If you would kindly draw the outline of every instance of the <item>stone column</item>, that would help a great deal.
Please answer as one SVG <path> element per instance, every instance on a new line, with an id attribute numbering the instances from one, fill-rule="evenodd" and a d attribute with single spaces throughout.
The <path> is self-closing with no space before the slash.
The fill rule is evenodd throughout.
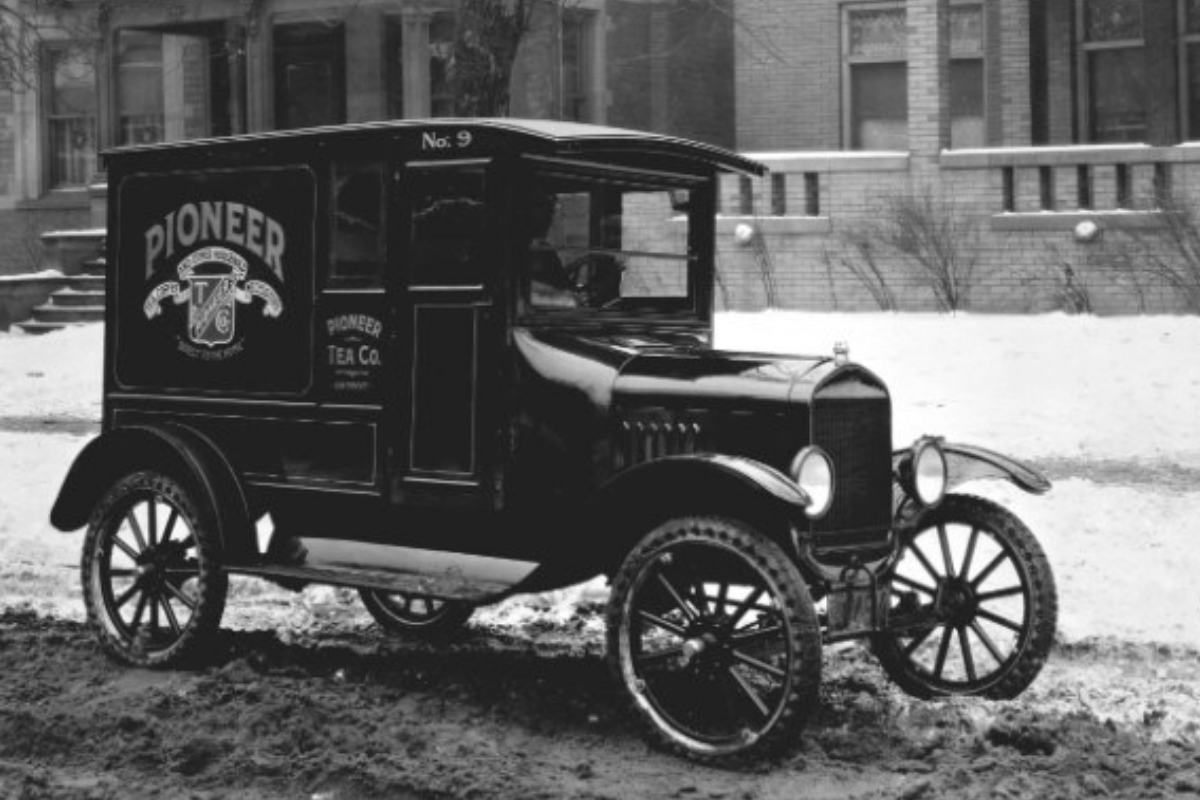
<path id="1" fill-rule="evenodd" d="M 992 3 L 998 17 L 999 47 L 997 52 L 986 51 L 985 71 L 1000 73 L 999 96 L 987 104 L 989 117 L 996 113 L 1001 120 L 999 141 L 988 141 L 992 146 L 1029 146 L 1032 141 L 1032 112 L 1030 90 L 1031 71 L 1030 30 L 1030 10 L 1028 0 L 1022 2 Z"/>
<path id="2" fill-rule="evenodd" d="M 949 81 L 950 37 L 949 0 L 909 0 L 907 8 L 908 110 L 909 148 L 915 173 L 937 169 L 941 151 L 950 145 L 950 104 Z"/>
<path id="3" fill-rule="evenodd" d="M 387 115 L 385 78 L 386 70 L 382 59 L 386 26 L 382 12 L 378 8 L 360 7 L 350 12 L 345 19 L 347 122 L 364 122 L 384 119 Z"/>
<path id="4" fill-rule="evenodd" d="M 1071 22 L 1072 4 L 1065 2 L 1044 2 L 1039 5 L 1044 14 L 1046 74 L 1047 83 L 1046 98 L 1048 144 L 1069 144 L 1075 141 L 1075 122 L 1077 110 L 1074 98 L 1072 56 L 1076 48 Z"/>
<path id="5" fill-rule="evenodd" d="M 402 37 L 403 111 L 406 118 L 428 117 L 431 113 L 430 84 L 430 51 L 429 42 L 431 14 L 427 12 L 406 9 L 402 14 Z"/>

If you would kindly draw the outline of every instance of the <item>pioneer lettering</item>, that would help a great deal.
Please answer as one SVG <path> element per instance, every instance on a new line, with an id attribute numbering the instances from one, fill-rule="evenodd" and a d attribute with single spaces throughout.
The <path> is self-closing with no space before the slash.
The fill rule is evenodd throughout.
<path id="1" fill-rule="evenodd" d="M 203 201 L 198 203 L 187 203 L 167 214 L 161 222 L 153 225 L 145 231 L 145 262 L 146 276 L 150 278 L 159 260 L 172 258 L 177 250 L 185 251 L 198 243 L 213 244 L 222 242 L 238 246 L 257 256 L 278 278 L 282 279 L 282 260 L 286 247 L 286 238 L 283 226 L 272 218 L 253 206 L 231 201 Z"/>

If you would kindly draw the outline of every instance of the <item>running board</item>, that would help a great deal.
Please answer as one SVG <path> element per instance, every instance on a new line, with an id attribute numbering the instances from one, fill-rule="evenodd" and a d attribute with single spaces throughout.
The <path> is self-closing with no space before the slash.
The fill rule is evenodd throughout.
<path id="1" fill-rule="evenodd" d="M 486 602 L 499 597 L 527 578 L 539 565 L 533 562 L 352 541 L 304 538 L 297 540 L 298 546 L 291 550 L 286 563 L 263 561 L 249 565 L 229 566 L 230 573 L 296 581 L 346 586 L 475 602 Z"/>

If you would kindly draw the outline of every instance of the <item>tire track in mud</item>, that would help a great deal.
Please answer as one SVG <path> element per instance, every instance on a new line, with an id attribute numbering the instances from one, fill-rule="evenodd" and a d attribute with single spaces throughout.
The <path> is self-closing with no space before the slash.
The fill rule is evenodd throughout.
<path id="1" fill-rule="evenodd" d="M 1200 467 L 1194 467 L 1163 460 L 1058 458 L 1030 459 L 1029 464 L 1047 475 L 1052 480 L 1082 479 L 1101 485 L 1122 485 L 1131 487 L 1182 492 L 1200 491 Z"/>
<path id="2" fill-rule="evenodd" d="M 69 799 L 179 797 L 201 800 L 231 797 L 414 798 L 727 798 L 741 800 L 807 797 L 873 798 L 1184 797 L 1200 794 L 1200 755 L 1194 726 L 1167 727 L 1200 677 L 1195 659 L 1158 651 L 1082 648 L 1057 653 L 1046 673 L 1022 699 L 1000 703 L 972 700 L 915 701 L 891 687 L 862 646 L 828 647 L 821 703 L 802 735 L 802 750 L 791 759 L 728 770 L 695 765 L 647 747 L 602 664 L 597 643 L 580 643 L 571 629 L 546 631 L 547 637 L 504 636 L 479 627 L 442 646 L 404 644 L 367 628 L 317 627 L 286 640 L 269 631 L 224 631 L 204 663 L 190 670 L 162 672 L 122 668 L 102 656 L 84 625 L 8 610 L 0 618 L 0 797 Z M 1145 695 L 1156 685 L 1161 689 L 1157 706 Z M 1143 703 L 1128 714 L 1113 713 L 1130 703 Z M 1191 695 L 1192 712 L 1200 719 L 1200 701 Z"/>
<path id="3" fill-rule="evenodd" d="M 78 436 L 93 436 L 99 434 L 101 427 L 99 421 L 93 419 L 69 417 L 40 417 L 0 416 L 0 432 L 63 434 Z"/>

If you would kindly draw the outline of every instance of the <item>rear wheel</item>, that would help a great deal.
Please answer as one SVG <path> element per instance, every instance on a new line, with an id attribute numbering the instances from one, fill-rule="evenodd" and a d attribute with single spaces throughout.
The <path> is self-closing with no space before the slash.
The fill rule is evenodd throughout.
<path id="1" fill-rule="evenodd" d="M 657 742 L 697 759 L 778 753 L 799 746 L 799 729 L 818 701 L 822 645 L 812 600 L 795 565 L 776 544 L 741 522 L 719 518 L 695 517 L 671 520 L 649 533 L 629 555 L 615 577 L 607 611 L 609 665 Z"/>
<path id="2" fill-rule="evenodd" d="M 903 539 L 901 556 L 891 576 L 892 604 L 888 631 L 873 638 L 873 647 L 885 671 L 904 691 L 921 698 L 950 695 L 978 695 L 996 699 L 1014 698 L 1028 687 L 1044 665 L 1056 630 L 1057 594 L 1049 562 L 1032 533 L 1019 519 L 998 505 L 973 496 L 950 495 L 938 507 L 927 512 Z"/>
<path id="3" fill-rule="evenodd" d="M 374 619 L 386 630 L 396 634 L 417 637 L 431 637 L 442 636 L 461 630 L 473 612 L 474 606 L 464 602 L 445 600 L 428 596 L 403 593 L 392 593 L 361 588 L 360 596 L 365 606 Z"/>
<path id="4" fill-rule="evenodd" d="M 227 574 L 217 565 L 215 532 L 206 523 L 213 515 L 201 513 L 202 501 L 174 477 L 154 471 L 141 471 L 122 478 L 109 490 L 93 513 L 84 544 L 81 574 L 88 617 L 104 650 L 120 661 L 137 666 L 160 667 L 177 665 L 192 656 L 219 627 L 227 592 Z"/>

